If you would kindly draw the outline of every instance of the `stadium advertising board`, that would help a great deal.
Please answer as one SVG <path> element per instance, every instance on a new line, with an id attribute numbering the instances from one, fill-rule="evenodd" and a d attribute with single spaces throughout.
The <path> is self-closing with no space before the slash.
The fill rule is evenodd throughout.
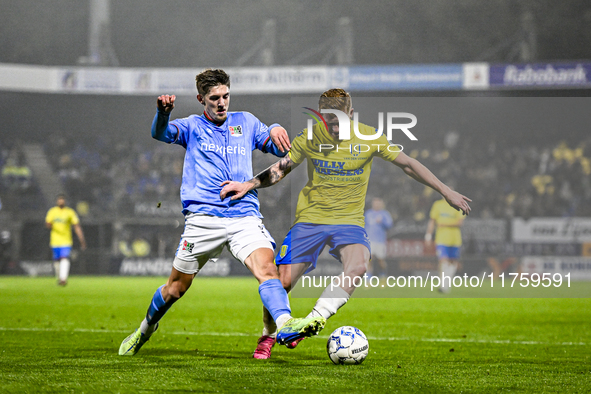
<path id="1" fill-rule="evenodd" d="M 195 80 L 196 70 L 192 69 L 158 69 L 154 70 L 147 70 L 134 78 L 138 83 L 133 87 L 142 86 L 141 91 L 152 94 L 159 92 L 165 92 L 169 91 L 174 92 L 179 95 L 184 94 L 193 94 L 196 90 Z M 138 82 L 143 81 L 142 80 L 146 82 L 144 84 Z M 136 88 L 133 92 L 137 92 Z"/>
<path id="2" fill-rule="evenodd" d="M 422 89 L 462 89 L 462 64 L 442 64 L 438 65 L 379 66 L 332 67 L 322 66 L 276 67 L 238 67 L 225 69 L 232 76 L 232 92 L 237 93 L 259 94 L 274 93 L 281 94 L 315 92 L 321 91 L 337 85 L 347 89 L 371 91 Z M 195 91 L 194 77 L 202 70 L 198 68 L 153 68 L 55 67 L 0 64 L 0 90 L 48 92 L 46 93 L 75 93 L 149 95 L 169 91 L 173 92 L 177 95 L 193 95 Z"/>
<path id="3" fill-rule="evenodd" d="M 489 89 L 489 63 L 463 63 L 463 85 L 464 89 Z"/>
<path id="4" fill-rule="evenodd" d="M 533 218 L 526 220 L 519 218 L 512 219 L 512 238 L 514 242 L 565 243 L 576 243 L 591 242 L 591 218 Z"/>
<path id="5" fill-rule="evenodd" d="M 168 276 L 170 273 L 172 264 L 170 258 L 157 258 L 155 259 L 123 259 L 119 268 L 119 274 L 125 276 Z M 232 265 L 230 259 L 215 259 L 218 261 L 209 261 L 202 269 L 199 273 L 200 276 L 218 276 L 222 277 L 229 276 L 232 270 Z"/>
<path id="6" fill-rule="evenodd" d="M 21 261 L 19 265 L 22 272 L 29 276 L 33 277 L 42 276 L 50 276 L 54 275 L 54 269 L 52 261 Z"/>
<path id="7" fill-rule="evenodd" d="M 52 92 L 62 91 L 62 89 L 57 83 L 57 69 L 49 67 L 19 64 L 0 64 L 0 90 L 27 92 Z"/>
<path id="8" fill-rule="evenodd" d="M 462 237 L 464 241 L 472 240 L 483 241 L 492 241 L 499 242 L 507 240 L 507 222 L 503 219 L 483 219 L 467 218 L 462 225 Z"/>
<path id="9" fill-rule="evenodd" d="M 352 91 L 442 90 L 505 88 L 538 88 L 591 87 L 590 77 L 591 63 L 579 63 L 509 64 L 467 63 L 461 64 L 361 66 L 341 67 L 312 66 L 292 67 L 239 67 L 225 69 L 232 77 L 232 88 L 234 93 L 264 94 L 271 93 L 283 94 L 317 92 L 336 85 Z M 12 64 L 0 64 L 0 90 L 15 91 L 30 91 L 48 93 L 117 94 L 150 95 L 172 90 L 178 95 L 193 95 L 195 91 L 194 78 L 201 69 L 193 68 L 118 68 L 55 67 Z"/>
<path id="10" fill-rule="evenodd" d="M 526 64 L 490 65 L 489 82 L 491 87 L 516 87 L 520 88 L 527 87 L 589 87 L 591 84 L 589 76 L 591 69 L 591 63 L 563 63 L 555 64 L 547 63 L 545 64 Z"/>
<path id="11" fill-rule="evenodd" d="M 554 257 L 528 256 L 521 259 L 521 268 L 523 273 L 534 274 L 547 274 L 551 275 L 558 274 L 564 276 L 570 273 L 570 278 L 573 280 L 591 280 L 591 258 L 587 257 Z"/>
<path id="12" fill-rule="evenodd" d="M 405 239 L 397 239 L 389 239 L 387 243 L 387 249 L 386 256 L 389 257 L 412 256 L 416 256 L 435 255 L 435 251 L 434 247 L 427 248 L 423 239 L 417 239 L 413 240 Z"/>
<path id="13" fill-rule="evenodd" d="M 464 242 L 474 241 L 493 242 L 504 242 L 508 240 L 508 222 L 504 219 L 482 219 L 469 217 L 464 222 L 462 229 L 462 238 Z M 427 227 L 426 222 L 418 222 L 406 220 L 397 220 L 389 231 L 390 236 L 398 238 L 412 238 L 423 239 Z"/>
<path id="14" fill-rule="evenodd" d="M 423 238 L 427 227 L 427 222 L 416 222 L 413 220 L 405 220 L 403 219 L 395 221 L 393 225 L 388 232 L 389 236 L 400 238 Z"/>
<path id="15" fill-rule="evenodd" d="M 523 256 L 532 255 L 555 256 L 580 256 L 583 254 L 581 244 L 565 243 L 548 243 L 532 242 L 522 243 L 506 242 L 484 241 L 474 241 L 469 244 L 469 248 L 465 251 L 473 255 L 482 256 L 492 255 L 495 256 Z"/>
<path id="16" fill-rule="evenodd" d="M 433 89 L 462 89 L 462 64 L 447 64 L 445 65 L 382 66 L 354 66 L 349 68 L 349 89 L 353 91 L 373 91 L 396 90 Z"/>
<path id="17" fill-rule="evenodd" d="M 329 68 L 325 67 L 270 67 L 268 68 L 238 68 L 226 70 L 232 79 L 232 92 L 253 94 L 260 93 L 293 93 L 308 92 L 328 89 L 330 78 Z"/>

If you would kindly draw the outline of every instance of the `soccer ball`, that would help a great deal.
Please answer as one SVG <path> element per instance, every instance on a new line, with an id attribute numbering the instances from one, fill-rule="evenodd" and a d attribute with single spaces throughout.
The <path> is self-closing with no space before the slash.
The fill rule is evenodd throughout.
<path id="1" fill-rule="evenodd" d="M 337 329 L 330 335 L 327 345 L 327 352 L 329 357 L 334 364 L 361 364 L 367 356 L 369 351 L 369 344 L 367 338 L 363 332 L 356 327 L 348 326 L 344 326 Z"/>

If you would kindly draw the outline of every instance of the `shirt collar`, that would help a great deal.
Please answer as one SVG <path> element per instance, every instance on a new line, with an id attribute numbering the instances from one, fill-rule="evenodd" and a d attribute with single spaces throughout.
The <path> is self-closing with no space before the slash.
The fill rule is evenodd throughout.
<path id="1" fill-rule="evenodd" d="M 212 123 L 218 127 L 220 127 L 226 122 L 219 123 L 210 118 L 204 110 L 203 114 L 207 120 L 211 123 Z M 227 118 L 226 119 L 227 121 Z"/>

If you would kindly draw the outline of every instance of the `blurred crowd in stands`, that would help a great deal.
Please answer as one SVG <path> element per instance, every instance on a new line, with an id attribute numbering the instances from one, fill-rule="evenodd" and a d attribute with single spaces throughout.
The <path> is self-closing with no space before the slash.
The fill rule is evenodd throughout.
<path id="1" fill-rule="evenodd" d="M 8 192 L 25 192 L 32 187 L 33 179 L 33 175 L 31 170 L 28 166 L 21 148 L 19 144 L 14 144 L 11 146 L 2 146 L 0 153 L 0 164 L 2 168 L 1 177 L 2 175 L 2 188 Z"/>
<path id="2" fill-rule="evenodd" d="M 538 141 L 526 146 L 519 146 L 506 141 L 487 140 L 481 136 L 460 135 L 455 132 L 449 132 L 431 148 L 415 149 L 405 152 L 423 163 L 443 181 L 473 200 L 471 215 L 478 218 L 546 217 L 591 216 L 591 138 L 574 146 L 569 146 L 564 142 L 551 144 Z M 379 182 L 375 190 L 384 190 L 382 195 L 394 217 L 405 219 L 413 217 L 416 222 L 425 219 L 432 202 L 440 196 L 431 189 L 417 184 L 412 179 L 395 174 L 401 172 L 391 166 L 378 165 L 379 171 L 372 171 L 372 182 Z"/>
<path id="3" fill-rule="evenodd" d="M 423 143 L 420 149 L 406 148 L 405 152 L 427 166 L 441 179 L 472 199 L 473 217 L 498 218 L 545 216 L 591 216 L 591 148 L 591 139 L 572 146 L 562 143 L 545 143 L 538 141 L 526 147 L 476 136 L 461 136 L 456 132 L 450 132 L 430 141 L 430 147 Z M 133 216 L 134 205 L 140 202 L 155 204 L 160 201 L 178 202 L 184 154 L 184 149 L 178 146 L 168 146 L 148 139 L 141 141 L 122 139 L 115 144 L 100 137 L 74 138 L 56 133 L 45 141 L 45 153 L 71 205 L 87 211 L 79 213 L 101 218 L 111 214 Z M 419 222 L 425 220 L 432 202 L 440 196 L 406 176 L 395 166 L 376 158 L 373 166 L 368 197 L 381 196 L 395 219 L 413 220 Z M 11 196 L 23 196 L 40 192 L 24 157 L 21 144 L 3 145 L 0 150 L 1 182 L 0 190 L 5 209 Z M 274 213 L 279 210 L 285 211 L 285 199 L 289 198 L 290 186 L 289 181 L 260 193 L 262 209 L 268 220 L 278 219 L 290 222 L 290 212 Z M 269 155 L 257 155 L 255 173 L 273 163 L 275 158 Z"/>
<path id="4" fill-rule="evenodd" d="M 33 173 L 26 160 L 21 142 L 12 142 L 8 143 L 0 140 L 0 194 L 6 211 L 10 208 L 21 210 L 29 209 L 43 204 L 43 199 Z M 40 208 L 45 209 L 44 205 Z"/>
<path id="5" fill-rule="evenodd" d="M 90 214 L 103 215 L 110 212 L 125 215 L 134 214 L 133 204 L 140 202 L 153 202 L 165 200 L 178 200 L 182 173 L 184 150 L 177 146 L 170 147 L 163 144 L 146 142 L 138 143 L 130 139 L 121 139 L 114 145 L 104 137 L 99 136 L 91 139 L 73 140 L 62 135 L 56 135 L 45 144 L 46 153 L 67 195 L 72 202 L 85 201 L 88 205 Z"/>

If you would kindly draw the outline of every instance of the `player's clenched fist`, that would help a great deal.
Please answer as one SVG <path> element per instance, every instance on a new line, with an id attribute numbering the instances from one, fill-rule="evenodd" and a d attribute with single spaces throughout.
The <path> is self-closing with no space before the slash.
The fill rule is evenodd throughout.
<path id="1" fill-rule="evenodd" d="M 176 97 L 175 95 L 162 95 L 158 97 L 157 101 L 157 105 L 158 109 L 165 112 L 165 113 L 169 113 L 173 110 Z"/>

